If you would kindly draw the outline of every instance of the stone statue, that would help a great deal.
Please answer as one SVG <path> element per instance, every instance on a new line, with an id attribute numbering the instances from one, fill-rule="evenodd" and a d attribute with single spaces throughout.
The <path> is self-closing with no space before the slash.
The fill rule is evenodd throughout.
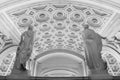
<path id="1" fill-rule="evenodd" d="M 107 66 L 106 62 L 103 61 L 101 56 L 102 46 L 103 46 L 102 43 L 102 39 L 106 39 L 106 38 L 101 36 L 94 31 L 95 30 L 89 29 L 89 25 L 84 25 L 83 37 L 85 45 L 86 63 L 87 61 L 88 68 L 90 69 L 91 73 L 88 75 L 90 76 L 92 80 L 98 80 L 96 79 L 103 80 L 112 80 L 112 76 L 109 75 L 107 71 Z"/>
<path id="2" fill-rule="evenodd" d="M 21 36 L 21 40 L 17 49 L 16 56 L 17 54 L 16 59 L 15 67 L 17 68 L 17 69 L 25 71 L 26 69 L 26 63 L 30 57 L 32 52 L 33 45 L 34 35 L 33 26 L 29 26 L 27 31 L 24 32 Z"/>
<path id="3" fill-rule="evenodd" d="M 91 29 L 89 29 L 89 25 L 84 25 L 83 37 L 85 45 L 85 48 L 86 60 L 88 67 L 91 71 L 91 74 L 95 74 L 105 70 L 106 66 L 105 67 L 105 62 L 103 61 L 101 56 L 102 46 L 103 46 L 102 43 L 102 37 L 93 30 Z"/>

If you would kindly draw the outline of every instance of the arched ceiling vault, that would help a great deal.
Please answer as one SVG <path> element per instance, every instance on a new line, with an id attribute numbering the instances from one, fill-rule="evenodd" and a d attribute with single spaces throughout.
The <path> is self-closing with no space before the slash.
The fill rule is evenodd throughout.
<path id="1" fill-rule="evenodd" d="M 24 8 L 28 6 L 29 6 L 29 4 L 35 3 L 33 4 L 40 2 L 38 3 L 43 3 L 44 1 L 48 1 L 46 0 L 33 0 L 35 1 L 31 0 L 10 0 L 9 2 L 9 0 L 6 2 L 1 3 L 0 10 L 1 8 L 0 13 L 1 11 L 0 15 L 1 14 L 0 16 L 2 20 L 1 22 L 4 26 L 3 27 L 5 28 L 2 28 L 2 25 L 1 28 L 5 34 L 12 36 L 13 40 L 14 38 L 15 43 L 18 43 L 20 39 L 20 36 L 21 32 L 16 28 L 16 24 L 11 20 L 9 14 L 7 13 L 11 10 L 15 9 L 19 8 L 18 9 L 22 6 L 23 7 L 24 5 Z M 97 6 L 97 8 L 102 9 L 106 9 L 106 11 L 109 11 L 107 12 L 112 13 L 112 15 L 109 20 L 105 23 L 104 28 L 102 28 L 99 32 L 100 34 L 104 36 L 108 36 L 108 35 L 110 32 L 112 36 L 114 35 L 113 26 L 115 30 L 115 26 L 118 31 L 118 25 L 117 23 L 113 25 L 110 25 L 114 23 L 114 21 L 118 20 L 119 22 L 119 14 L 120 10 L 119 12 L 120 9 L 118 3 L 112 1 L 98 0 L 83 0 L 85 1 L 81 0 L 65 0 L 68 1 L 76 1 L 74 2 L 78 1 L 80 3 L 84 3 L 94 7 Z M 63 0 L 57 1 L 53 0 L 52 2 L 57 3 L 55 2 L 61 3 L 65 2 Z M 112 35 L 111 31 L 112 29 L 113 33 Z M 104 5 L 99 5 L 102 3 Z M 8 33 L 5 32 L 10 32 Z M 116 33 L 116 30 L 115 31 Z"/>
<path id="2" fill-rule="evenodd" d="M 117 2 L 102 0 L 64 0 L 26 0 L 9 0 L 6 2 L 1 3 L 0 8 L 0 24 L 1 22 L 0 28 L 1 32 L 7 35 L 12 39 L 15 44 L 18 44 L 20 39 L 20 35 L 28 28 L 25 28 L 26 25 L 32 24 L 35 26 L 39 25 L 41 27 L 45 25 L 50 25 L 48 24 L 41 24 L 40 19 L 40 18 L 37 19 L 36 16 L 39 17 L 38 15 L 39 14 L 41 14 L 39 10 L 37 14 L 37 10 L 41 9 L 46 7 L 47 9 L 40 11 L 50 16 L 47 11 L 47 13 L 44 11 L 47 10 L 49 8 L 54 10 L 52 14 L 53 16 L 53 18 L 50 17 L 52 24 L 52 19 L 55 19 L 56 24 L 59 20 L 57 20 L 56 16 L 54 16 L 59 10 L 56 10 L 55 8 L 58 3 L 59 7 L 61 6 L 59 5 L 68 6 L 61 10 L 60 11 L 61 13 L 62 11 L 64 15 L 65 11 L 66 10 L 73 9 L 74 12 L 69 12 L 63 16 L 63 18 L 67 16 L 67 17 L 71 19 L 72 23 L 77 23 L 77 25 L 82 27 L 82 23 L 87 23 L 91 26 L 93 26 L 94 27 L 90 27 L 93 29 L 102 36 L 110 38 L 114 36 L 120 29 L 119 30 L 120 26 L 120 7 Z M 76 22 L 77 20 L 71 18 L 70 16 L 72 16 L 77 13 L 81 16 L 78 20 L 79 23 Z M 64 26 L 77 26 L 70 23 L 67 19 Z M 25 18 L 29 19 L 28 22 L 24 23 L 20 22 Z M 91 22 L 92 18 L 93 20 L 97 20 L 99 22 L 95 23 Z M 35 17 L 31 15 L 35 13 Z M 50 35 L 46 33 L 45 35 L 49 36 Z M 58 34 L 63 34 L 60 32 L 58 32 Z M 71 24 L 67 25 L 67 22 Z M 39 36 L 43 35 L 44 37 L 44 34 L 42 34 Z M 62 39 L 60 38 L 58 39 L 61 39 L 57 41 L 59 41 Z M 91 14 L 89 17 L 89 13 Z M 57 24 L 61 24 L 63 23 L 59 23 Z M 49 24 L 52 26 L 55 26 L 53 25 Z M 38 28 L 36 28 L 36 32 Z M 68 30 L 68 34 L 69 36 L 69 32 Z M 50 22 L 45 21 L 48 23 Z M 48 5 L 48 7 L 45 6 Z M 54 6 L 54 8 L 51 7 Z M 72 34 L 71 34 L 72 36 L 74 35 Z M 102 4 L 104 5 L 99 5 Z M 70 13 L 71 15 L 68 14 Z M 36 13 L 34 12 L 36 11 Z M 34 17 L 34 21 L 33 19 Z M 80 19 L 80 23 L 79 21 Z M 37 25 L 36 23 L 37 21 Z M 39 7 L 40 6 L 42 7 Z M 83 20 L 85 21 L 82 21 Z M 37 41 L 37 38 L 36 39 Z M 79 42 L 79 39 L 78 40 Z M 49 43 L 49 40 L 48 41 Z"/>
<path id="3" fill-rule="evenodd" d="M 0 28 L 3 33 L 9 36 L 13 39 L 14 44 L 18 44 L 20 40 L 20 36 L 23 32 L 27 30 L 26 24 L 27 25 L 32 24 L 35 28 L 36 33 L 35 40 L 34 53 L 42 53 L 42 48 L 46 49 L 44 44 L 48 44 L 47 45 L 53 41 L 51 40 L 57 39 L 51 44 L 57 44 L 56 42 L 65 42 L 64 45 L 65 44 L 70 47 L 74 47 L 66 44 L 70 43 L 74 44 L 75 42 L 75 49 L 73 49 L 79 53 L 81 52 L 78 52 L 84 49 L 82 47 L 81 49 L 82 43 L 81 35 L 82 29 L 82 24 L 84 23 L 88 23 L 91 27 L 91 29 L 93 29 L 102 36 L 110 38 L 114 36 L 120 29 L 119 30 L 120 20 L 120 12 L 120 8 L 118 5 L 118 3 L 102 0 L 62 0 L 25 0 L 11 0 L 1 4 L 0 9 L 0 21 L 1 25 Z M 58 13 L 63 14 L 62 17 L 63 18 L 59 18 Z M 64 39 L 57 37 L 63 36 L 65 35 Z M 80 18 L 77 19 L 75 18 L 75 15 Z M 43 15 L 43 19 L 39 16 L 42 15 Z M 50 47 L 53 45 L 50 45 L 46 47 Z M 80 29 L 80 31 L 78 32 L 76 31 Z M 52 38 L 50 38 L 52 33 L 54 36 L 52 34 Z M 70 39 L 68 38 L 74 38 L 74 40 L 72 39 Z M 62 44 L 58 44 L 60 47 Z M 75 40 L 75 37 L 79 37 L 77 38 Z M 39 45 L 44 45 L 42 46 L 37 46 Z M 62 26 L 60 29 L 59 26 Z M 67 42 L 67 39 L 69 39 L 69 40 Z M 48 38 L 49 36 L 49 39 L 45 39 Z M 51 31 L 51 32 L 49 31 L 50 29 Z M 45 14 L 45 19 L 44 17 Z M 21 22 L 24 21 L 26 22 Z M 62 30 L 64 31 L 59 31 Z"/>
<path id="4" fill-rule="evenodd" d="M 91 29 L 95 30 L 98 33 L 102 36 L 107 38 L 110 39 L 118 33 L 120 29 L 120 3 L 117 3 L 112 0 L 7 0 L 7 2 L 0 3 L 0 31 L 7 36 L 12 39 L 13 43 L 14 44 L 18 44 L 20 40 L 20 36 L 23 32 L 27 30 L 27 25 L 33 25 L 36 32 L 35 35 L 35 40 L 34 44 L 33 55 L 37 55 L 36 59 L 40 59 L 38 58 L 42 56 L 40 53 L 44 53 L 43 56 L 45 55 L 48 50 L 49 53 L 49 50 L 58 48 L 59 49 L 68 49 L 68 53 L 70 53 L 69 51 L 72 50 L 72 54 L 69 54 L 69 56 L 73 56 L 74 57 L 76 56 L 81 58 L 84 57 L 83 40 L 81 34 L 83 28 L 82 24 L 85 23 L 89 24 Z M 113 58 L 115 62 L 115 60 L 116 60 L 114 56 L 111 57 L 112 53 L 111 55 L 107 54 L 108 55 L 106 57 L 110 58 L 111 62 L 110 62 L 108 58 L 108 63 L 112 63 Z M 106 51 L 104 53 L 110 53 L 114 52 L 113 50 L 109 51 L 108 47 L 106 48 L 104 47 Z M 115 64 L 120 63 L 117 60 Z M 116 36 L 119 38 L 120 40 L 120 36 Z M 116 66 L 111 64 L 111 66 Z M 116 51 L 116 55 L 118 55 L 117 53 Z M 118 49 L 118 48 L 119 47 L 115 48 Z M 63 50 L 58 50 L 61 51 Z M 74 56 L 72 55 L 75 54 Z"/>

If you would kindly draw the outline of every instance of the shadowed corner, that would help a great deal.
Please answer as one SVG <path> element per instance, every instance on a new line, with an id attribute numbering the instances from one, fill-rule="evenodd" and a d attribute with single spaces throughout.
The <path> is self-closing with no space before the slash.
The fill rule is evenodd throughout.
<path id="1" fill-rule="evenodd" d="M 113 77 L 107 73 L 107 69 L 106 71 L 94 71 L 95 73 L 90 75 L 90 79 L 93 80 L 113 80 Z"/>

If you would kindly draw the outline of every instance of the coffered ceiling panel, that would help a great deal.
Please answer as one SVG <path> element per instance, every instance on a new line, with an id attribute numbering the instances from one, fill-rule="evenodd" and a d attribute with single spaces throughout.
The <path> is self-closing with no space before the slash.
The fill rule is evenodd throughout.
<path id="1" fill-rule="evenodd" d="M 112 34 L 111 38 L 114 34 L 112 33 L 117 33 L 114 31 L 119 31 L 119 17 L 120 19 L 119 9 L 120 9 L 117 3 L 112 2 L 101 0 L 74 0 L 20 0 L 10 0 L 12 1 L 4 2 L 0 7 L 0 19 L 4 26 L 0 26 L 1 31 L 4 33 L 8 34 L 16 44 L 18 44 L 20 39 L 20 35 L 25 31 L 27 30 L 28 26 L 32 25 L 34 28 L 35 33 L 35 37 L 33 49 L 33 55 L 39 56 L 36 58 L 37 60 L 42 53 L 50 52 L 50 50 L 65 51 L 65 49 L 68 53 L 73 52 L 70 55 L 76 54 L 84 57 L 84 46 L 82 37 L 82 33 L 84 24 L 89 24 L 90 28 L 94 30 L 101 35 L 106 35 L 107 37 Z M 69 62 L 64 62 L 68 60 L 66 60 L 62 59 L 65 57 L 60 57 L 60 60 L 57 61 L 59 62 L 63 61 L 65 64 Z M 3 40 L 1 40 L 1 47 L 5 44 Z M 48 73 L 45 74 L 53 75 L 55 75 L 48 72 Z M 48 64 L 51 59 L 49 60 L 48 58 L 48 63 L 46 60 L 46 63 Z M 77 63 L 73 61 L 72 65 Z M 57 72 L 51 71 L 51 73 L 55 73 Z M 58 70 L 59 73 L 63 70 Z M 114 75 L 116 75 L 111 72 L 108 72 Z M 58 63 L 52 63 L 53 65 Z M 53 58 L 54 61 L 56 59 L 54 58 Z M 42 65 L 46 65 L 46 64 L 42 64 Z M 100 4 L 104 3 L 103 4 L 103 5 Z M 57 59 L 59 59 L 58 56 Z M 105 58 L 107 59 L 106 61 L 109 59 Z M 39 75 L 39 73 L 36 74 Z M 114 67 L 110 68 L 111 69 Z M 118 69 L 117 72 L 119 71 Z M 67 72 L 70 73 L 72 72 Z"/>
<path id="2" fill-rule="evenodd" d="M 71 26 L 72 25 L 71 23 L 78 25 L 79 27 L 82 26 L 83 23 L 87 23 L 91 26 L 92 26 L 91 28 L 95 29 L 97 31 L 101 30 L 107 22 L 111 17 L 113 13 L 113 11 L 100 7 L 97 6 L 92 4 L 92 5 L 87 3 L 71 1 L 61 2 L 59 5 L 58 1 L 53 1 L 49 2 L 45 1 L 44 2 L 40 3 L 42 2 L 33 3 L 22 5 L 18 7 L 13 8 L 5 12 L 9 15 L 9 17 L 14 23 L 20 32 L 24 32 L 26 29 L 26 25 L 28 25 L 32 24 L 37 29 L 45 23 L 49 24 L 50 26 L 50 27 L 55 25 L 55 23 L 60 22 L 64 22 L 63 24 L 67 26 Z"/>

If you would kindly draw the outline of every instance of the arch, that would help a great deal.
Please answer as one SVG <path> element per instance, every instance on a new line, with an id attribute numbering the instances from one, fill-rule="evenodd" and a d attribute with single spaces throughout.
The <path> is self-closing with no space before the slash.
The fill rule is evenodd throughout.
<path id="1" fill-rule="evenodd" d="M 52 71 L 46 72 L 42 74 L 42 76 L 48 75 L 49 76 L 49 75 L 52 75 L 52 73 L 57 73 L 57 72 L 61 72 L 62 74 L 63 72 L 70 75 L 70 76 L 74 75 L 74 76 L 78 76 L 77 73 L 73 72 L 73 71 L 69 71 L 69 70 L 52 70 Z M 56 72 L 56 71 L 58 71 Z M 71 75 L 70 74 L 71 74 Z M 51 77 L 52 77 L 52 76 Z M 62 77 L 63 77 L 63 76 Z"/>
<path id="2" fill-rule="evenodd" d="M 38 68 L 37 66 L 38 66 L 38 64 L 41 64 L 44 63 L 44 61 L 46 61 L 47 59 L 52 58 L 57 56 L 58 57 L 61 56 L 61 57 L 64 56 L 64 58 L 66 57 L 67 58 L 71 59 L 71 60 L 74 60 L 74 62 L 72 62 L 72 65 L 74 63 L 76 64 L 77 63 L 77 64 L 80 64 L 83 70 L 83 72 L 84 74 L 83 74 L 85 76 L 86 75 L 86 70 L 85 69 L 86 69 L 85 62 L 84 59 L 81 59 L 85 57 L 78 56 L 74 55 L 74 54 L 78 54 L 79 55 L 79 54 L 74 52 L 74 54 L 71 54 L 67 52 L 71 52 L 66 50 L 66 51 L 63 50 L 63 52 L 61 50 L 59 51 L 58 50 L 55 52 L 55 50 L 53 50 L 51 53 L 49 53 L 43 56 L 39 57 L 36 59 L 35 63 L 34 63 L 35 65 L 34 65 L 34 70 L 32 70 L 33 71 L 32 74 L 34 74 L 34 76 L 36 76 L 36 71 L 39 71 L 37 70 Z M 65 69 L 67 67 L 67 65 L 64 65 L 63 69 Z M 62 67 L 57 67 L 58 69 L 62 69 Z M 79 72 L 76 72 L 76 70 L 75 71 L 77 74 L 80 74 Z M 68 69 L 68 70 L 71 70 L 71 69 Z M 71 51 L 72 53 L 73 51 Z M 44 53 L 41 53 L 44 54 Z M 70 61 L 67 62 L 69 64 L 68 62 Z M 63 63 L 65 63 L 63 62 Z M 54 69 L 55 67 L 53 69 Z M 50 69 L 52 69 L 50 68 Z M 33 72 L 35 72 L 33 73 Z M 65 66 L 66 66 L 66 67 Z M 57 70 L 57 69 L 56 69 Z M 40 74 L 41 74 L 41 73 Z"/>
<path id="3" fill-rule="evenodd" d="M 70 55 L 68 56 L 76 57 L 79 61 L 81 58 L 84 62 L 85 58 L 82 54 L 78 53 L 77 53 L 73 51 L 62 49 L 52 49 L 54 50 L 45 51 L 44 53 L 40 54 L 37 55 L 35 59 L 36 60 L 40 58 L 48 56 L 48 57 L 51 56 L 55 56 L 55 53 L 57 55 L 61 55 L 62 54 L 58 52 L 62 52 L 66 55 Z M 59 53 L 60 54 L 58 54 L 58 53 Z"/>

